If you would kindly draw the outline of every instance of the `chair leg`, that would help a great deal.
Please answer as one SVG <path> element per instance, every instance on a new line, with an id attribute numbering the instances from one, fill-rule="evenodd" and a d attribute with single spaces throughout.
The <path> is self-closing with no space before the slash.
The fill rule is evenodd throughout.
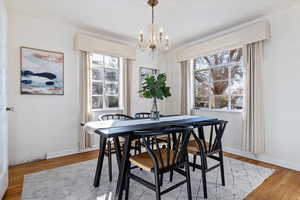
<path id="1" fill-rule="evenodd" d="M 206 200 L 207 196 L 207 185 L 206 178 L 206 174 L 205 170 L 202 170 L 202 177 L 203 187 L 204 197 Z"/>
<path id="2" fill-rule="evenodd" d="M 158 172 L 155 170 L 154 175 L 155 173 L 155 186 L 156 196 L 156 200 L 161 200 L 160 185 L 160 180 Z"/>
<path id="3" fill-rule="evenodd" d="M 107 142 L 108 146 L 108 163 L 109 177 L 109 181 L 112 182 L 112 157 L 111 146 L 111 142 L 109 141 Z"/>
<path id="4" fill-rule="evenodd" d="M 170 170 L 170 173 L 169 182 L 172 182 L 173 180 L 173 170 Z"/>
<path id="5" fill-rule="evenodd" d="M 137 155 L 137 146 L 135 141 L 134 148 L 134 155 Z"/>
<path id="6" fill-rule="evenodd" d="M 192 200 L 191 184 L 190 177 L 190 172 L 188 160 L 185 165 L 186 175 L 187 182 L 187 186 L 188 200 Z"/>
<path id="7" fill-rule="evenodd" d="M 161 174 L 160 179 L 160 186 L 164 185 L 163 184 L 163 174 Z"/>
<path id="8" fill-rule="evenodd" d="M 142 152 L 142 146 L 140 140 L 138 144 L 139 145 L 138 150 L 139 150 L 139 154 L 143 153 Z"/>
<path id="9" fill-rule="evenodd" d="M 193 164 L 196 164 L 197 155 L 194 155 L 193 158 Z M 196 168 L 194 167 L 196 166 L 193 166 L 193 170 L 194 172 Z"/>
<path id="10" fill-rule="evenodd" d="M 129 164 L 128 169 L 126 177 L 125 190 L 125 200 L 128 200 L 129 198 L 129 193 L 130 179 L 129 175 L 131 166 L 131 165 L 130 161 Z"/>
<path id="11" fill-rule="evenodd" d="M 224 168 L 223 155 L 223 151 L 220 151 L 219 153 L 220 163 L 220 167 L 221 175 L 222 185 L 225 186 L 225 179 Z"/>
<path id="12" fill-rule="evenodd" d="M 201 168 L 202 176 L 203 188 L 204 196 L 205 200 L 207 197 L 207 186 L 206 175 L 206 171 L 207 167 L 206 158 L 203 158 L 202 156 L 201 161 L 201 166 L 202 170 Z"/>
<path id="13" fill-rule="evenodd" d="M 155 139 L 151 138 L 151 149 L 155 150 L 154 149 L 154 140 Z"/>

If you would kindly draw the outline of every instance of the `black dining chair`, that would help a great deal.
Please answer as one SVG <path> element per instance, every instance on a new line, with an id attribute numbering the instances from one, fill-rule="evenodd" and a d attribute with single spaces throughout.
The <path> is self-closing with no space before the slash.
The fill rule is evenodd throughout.
<path id="1" fill-rule="evenodd" d="M 147 119 L 151 118 L 151 113 L 145 112 L 139 112 L 141 113 L 136 113 L 135 116 L 136 119 Z"/>
<path id="2" fill-rule="evenodd" d="M 112 180 L 112 154 L 115 153 L 116 153 L 115 150 L 113 143 L 113 138 L 111 138 L 107 140 L 107 147 L 105 153 L 105 154 L 108 158 L 108 162 L 109 178 L 110 183 Z M 98 117 L 100 121 L 115 120 L 132 120 L 134 119 L 130 116 L 129 116 L 122 114 L 103 114 Z M 134 140 L 135 143 L 132 148 L 135 150 L 135 155 L 137 152 L 141 152 L 141 147 L 139 146 L 139 142 L 138 140 Z M 121 146 L 123 146 L 122 144 Z"/>
<path id="3" fill-rule="evenodd" d="M 133 117 L 122 114 L 115 113 L 111 113 L 109 114 L 104 114 L 99 116 L 99 120 L 103 121 L 108 120 L 130 120 L 134 119 Z"/>
<path id="4" fill-rule="evenodd" d="M 169 192 L 186 183 L 187 187 L 188 199 L 192 200 L 190 177 L 189 164 L 187 148 L 191 132 L 193 127 L 174 127 L 170 128 L 161 130 L 156 130 L 138 131 L 133 133 L 134 135 L 142 138 L 142 145 L 147 151 L 140 154 L 129 157 L 129 161 L 127 164 L 127 171 L 125 185 L 125 190 L 126 192 L 125 199 L 128 200 L 129 195 L 130 179 L 132 179 L 140 183 L 150 189 L 156 192 L 156 200 L 161 200 L 161 196 Z M 163 174 L 171 171 L 169 170 L 173 170 L 184 176 L 186 178 L 184 180 L 162 191 L 161 190 L 162 183 L 163 179 Z M 149 181 L 142 178 L 136 175 L 131 172 L 131 164 L 143 169 L 154 174 L 155 184 L 149 182 Z M 168 143 L 167 147 L 160 147 L 158 140 L 158 135 L 168 135 Z M 155 149 L 152 147 L 150 137 L 154 139 L 156 145 Z M 171 135 L 174 142 L 175 140 L 174 149 L 171 146 Z"/>
<path id="5" fill-rule="evenodd" d="M 223 161 L 222 136 L 223 138 L 224 131 L 228 122 L 220 120 L 217 120 L 213 123 L 198 125 L 193 126 L 198 129 L 198 136 L 193 130 L 192 135 L 194 139 L 190 141 L 187 147 L 188 153 L 193 155 L 194 157 L 192 165 L 194 171 L 196 167 L 201 170 L 202 174 L 203 190 L 204 194 L 204 198 L 207 198 L 207 190 L 206 173 L 220 166 L 221 179 L 222 185 L 225 186 L 224 162 Z M 209 158 L 217 161 L 219 163 L 209 168 L 208 167 L 207 159 Z M 204 129 L 205 127 L 210 129 L 209 141 L 206 141 L 204 133 Z M 199 166 L 196 162 L 196 160 L 199 155 L 201 162 Z"/>

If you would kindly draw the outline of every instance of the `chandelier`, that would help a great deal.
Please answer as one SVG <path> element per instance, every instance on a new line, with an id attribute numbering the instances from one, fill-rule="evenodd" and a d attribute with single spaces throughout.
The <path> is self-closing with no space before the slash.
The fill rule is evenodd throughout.
<path id="1" fill-rule="evenodd" d="M 152 9 L 152 23 L 148 26 L 149 36 L 149 40 L 147 41 L 145 40 L 144 33 L 142 30 L 140 31 L 138 41 L 138 48 L 143 51 L 150 51 L 153 55 L 154 53 L 158 53 L 161 51 L 165 51 L 169 49 L 169 39 L 168 35 L 164 34 L 163 28 L 160 28 L 158 32 L 158 26 L 154 23 L 154 7 L 159 3 L 158 0 L 148 0 L 148 4 Z"/>

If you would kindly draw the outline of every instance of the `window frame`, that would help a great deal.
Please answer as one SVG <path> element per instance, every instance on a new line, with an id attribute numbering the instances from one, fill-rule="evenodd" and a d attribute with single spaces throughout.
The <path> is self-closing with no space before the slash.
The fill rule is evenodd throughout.
<path id="1" fill-rule="evenodd" d="M 226 49 L 219 51 L 213 52 L 208 55 L 203 56 L 199 56 L 195 58 L 190 60 L 190 74 L 191 80 L 190 78 L 191 92 L 191 100 L 192 110 L 196 110 L 214 112 L 228 112 L 239 113 L 243 112 L 245 104 L 244 102 L 245 92 L 245 75 L 246 69 L 245 54 L 244 56 L 245 49 L 242 47 L 234 47 L 236 48 Z M 195 60 L 199 58 L 199 57 L 212 56 L 216 54 L 218 54 L 228 50 L 233 50 L 236 49 L 241 49 L 242 53 L 242 57 L 240 61 L 241 62 L 232 62 L 228 63 L 209 66 L 208 68 L 197 70 L 197 72 L 206 71 L 216 68 L 223 67 L 227 67 L 228 69 L 228 79 L 220 80 L 216 81 L 212 81 L 211 74 L 209 75 L 208 86 L 209 87 L 211 87 L 214 82 L 216 82 L 227 81 L 228 83 L 228 94 L 214 95 L 210 89 L 209 90 L 208 101 L 200 101 L 203 102 L 208 102 L 208 108 L 200 107 L 196 107 L 195 104 L 195 87 L 196 83 L 195 78 Z M 243 72 L 243 80 L 244 84 L 243 93 L 242 95 L 233 95 L 231 90 L 232 86 L 232 76 L 231 78 L 232 68 L 237 65 L 241 65 Z M 224 109 L 212 108 L 211 97 L 215 97 L 216 96 L 227 96 L 228 98 L 228 104 L 227 109 Z M 231 103 L 232 97 L 238 97 L 240 96 L 244 97 L 243 98 L 242 109 L 232 109 L 232 101 Z"/>
<path id="2" fill-rule="evenodd" d="M 96 53 L 92 53 L 88 56 L 90 56 L 90 65 L 89 82 L 90 90 L 89 88 L 90 96 L 89 94 L 90 98 L 89 100 L 91 107 L 92 108 L 90 108 L 92 112 L 97 112 L 118 111 L 123 111 L 123 74 L 123 59 L 124 58 L 115 56 Z M 115 69 L 116 71 L 116 68 L 108 67 L 105 65 L 105 59 L 106 55 L 107 57 L 112 57 L 117 58 L 118 62 L 118 69 L 117 69 L 119 77 L 118 84 L 118 94 L 116 95 L 106 95 L 105 92 L 105 69 Z M 118 96 L 119 105 L 120 106 L 111 108 L 106 105 L 105 97 L 107 96 Z M 103 91 L 102 95 L 93 95 L 93 84 L 94 82 L 98 82 L 103 83 Z M 102 68 L 101 66 L 94 67 L 93 60 L 93 54 L 97 54 L 103 56 L 103 64 Z M 103 70 L 103 79 L 101 80 L 93 80 L 93 69 L 99 69 Z M 98 108 L 94 109 L 93 106 L 93 97 L 102 97 L 103 107 L 104 108 Z M 108 81 L 108 83 L 115 83 L 116 85 L 116 80 L 115 82 L 111 81 Z"/>

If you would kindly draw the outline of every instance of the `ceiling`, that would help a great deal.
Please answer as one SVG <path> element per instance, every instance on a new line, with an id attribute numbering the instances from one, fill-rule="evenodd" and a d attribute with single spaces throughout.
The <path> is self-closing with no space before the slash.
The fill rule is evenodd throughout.
<path id="1" fill-rule="evenodd" d="M 173 47 L 204 37 L 230 27 L 244 23 L 248 21 L 256 19 L 275 11 L 285 9 L 296 4 L 299 4 L 300 0 L 161 0 L 155 11 L 156 17 L 156 21 L 168 33 Z M 72 23 L 80 27 L 90 31 L 112 36 L 123 40 L 133 41 L 137 36 L 138 32 L 142 29 L 146 32 L 147 26 L 151 21 L 151 10 L 146 4 L 146 0 L 7 0 L 7 7 L 36 16 L 50 17 L 70 23 Z"/>

